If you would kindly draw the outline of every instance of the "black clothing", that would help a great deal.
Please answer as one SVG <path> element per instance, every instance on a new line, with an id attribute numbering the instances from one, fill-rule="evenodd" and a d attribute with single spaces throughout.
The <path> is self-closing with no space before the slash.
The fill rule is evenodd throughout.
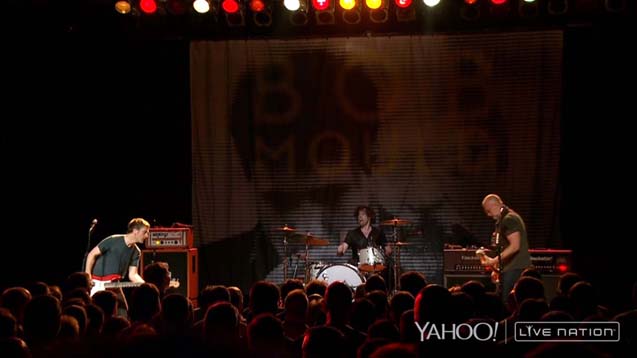
<path id="1" fill-rule="evenodd" d="M 359 255 L 358 250 L 368 247 L 371 241 L 373 247 L 380 247 L 384 249 L 384 247 L 387 242 L 384 231 L 376 227 L 372 227 L 369 237 L 365 237 L 362 232 L 360 226 L 355 229 L 349 231 L 344 241 L 351 248 L 352 256 L 352 260 L 357 264 L 359 261 Z M 380 252 L 384 254 L 384 250 Z"/>

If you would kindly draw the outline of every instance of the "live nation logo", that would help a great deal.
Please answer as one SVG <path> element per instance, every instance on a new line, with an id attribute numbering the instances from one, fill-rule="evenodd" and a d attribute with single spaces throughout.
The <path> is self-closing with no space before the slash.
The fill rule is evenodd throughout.
<path id="1" fill-rule="evenodd" d="M 481 322 L 474 324 L 463 323 L 459 324 L 451 324 L 424 322 L 421 326 L 418 321 L 415 324 L 420 334 L 420 341 L 465 341 L 469 340 L 480 341 L 493 341 L 502 340 L 506 343 L 512 333 L 515 342 L 620 342 L 620 323 L 613 321 L 562 321 L 556 322 L 534 321 L 519 321 L 514 323 L 513 332 L 507 331 L 507 324 L 501 325 L 497 322 Z"/>
<path id="2" fill-rule="evenodd" d="M 578 321 L 572 322 L 568 321 L 558 322 L 519 321 L 514 323 L 514 340 L 517 342 L 619 342 L 620 338 L 620 326 L 619 322 L 611 321 Z"/>

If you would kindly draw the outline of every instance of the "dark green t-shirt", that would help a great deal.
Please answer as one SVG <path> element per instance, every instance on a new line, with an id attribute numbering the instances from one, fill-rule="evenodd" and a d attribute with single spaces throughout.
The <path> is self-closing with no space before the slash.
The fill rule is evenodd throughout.
<path id="1" fill-rule="evenodd" d="M 120 234 L 110 236 L 101 241 L 98 246 L 102 254 L 97 257 L 93 270 L 93 275 L 98 276 L 105 276 L 113 274 L 119 274 L 123 279 L 127 279 L 128 268 L 131 266 L 139 266 L 140 250 L 135 243 L 130 247 L 126 245 L 124 235 Z"/>
<path id="2" fill-rule="evenodd" d="M 511 257 L 508 258 L 504 263 L 503 271 L 508 271 L 514 269 L 524 269 L 531 266 L 531 262 L 526 228 L 523 220 L 518 214 L 511 210 L 503 218 L 500 228 L 501 237 L 504 239 L 500 241 L 504 244 L 504 248 L 509 247 L 509 241 L 505 238 L 509 235 L 516 232 L 520 232 L 520 244 L 519 251 Z"/>

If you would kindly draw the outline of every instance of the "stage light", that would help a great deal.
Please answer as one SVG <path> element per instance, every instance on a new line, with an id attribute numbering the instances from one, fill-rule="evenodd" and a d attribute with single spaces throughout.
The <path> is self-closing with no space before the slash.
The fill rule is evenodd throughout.
<path id="1" fill-rule="evenodd" d="M 350 10 L 352 9 L 356 6 L 357 2 L 356 0 L 339 0 L 339 4 L 342 9 L 346 10 Z"/>
<path id="2" fill-rule="evenodd" d="M 376 23 L 386 23 L 389 17 L 388 14 L 389 0 L 366 0 L 366 4 L 369 9 L 369 18 L 371 22 Z"/>
<path id="3" fill-rule="evenodd" d="M 296 11 L 300 9 L 300 1 L 298 0 L 284 0 L 283 3 L 285 8 L 290 11 Z"/>
<path id="4" fill-rule="evenodd" d="M 489 9 L 490 14 L 497 17 L 498 16 L 508 16 L 510 12 L 511 8 L 509 3 L 508 0 L 490 0 L 491 4 L 490 8 Z"/>
<path id="5" fill-rule="evenodd" d="M 271 6 L 267 0 L 249 0 L 249 6 L 252 12 L 252 17 L 255 24 L 260 27 L 269 27 L 272 23 L 272 13 Z"/>
<path id="6" fill-rule="evenodd" d="M 561 15 L 565 14 L 568 10 L 568 0 L 549 0 L 548 5 L 548 13 L 552 15 Z"/>
<path id="7" fill-rule="evenodd" d="M 537 16 L 539 13 L 539 8 L 538 3 L 534 0 L 525 0 L 523 1 L 519 1 L 518 8 L 518 12 L 521 18 L 522 17 L 528 18 Z"/>
<path id="8" fill-rule="evenodd" d="M 157 10 L 157 4 L 155 0 L 140 0 L 139 5 L 142 11 L 143 12 L 147 14 L 154 14 Z"/>
<path id="9" fill-rule="evenodd" d="M 251 11 L 256 12 L 261 12 L 265 10 L 265 4 L 263 0 L 250 0 L 249 5 Z"/>
<path id="10" fill-rule="evenodd" d="M 412 0 L 393 0 L 396 6 L 395 13 L 397 22 L 410 22 L 416 20 L 416 13 L 415 6 L 411 6 L 412 4 Z"/>
<path id="11" fill-rule="evenodd" d="M 374 10 L 379 9 L 382 4 L 383 1 L 381 0 L 365 0 L 365 3 L 368 8 L 372 10 Z"/>
<path id="12" fill-rule="evenodd" d="M 356 24 L 360 23 L 361 19 L 362 0 L 339 0 L 339 4 L 343 10 L 342 14 L 342 18 L 345 23 L 350 24 Z"/>
<path id="13" fill-rule="evenodd" d="M 123 14 L 128 14 L 130 13 L 132 8 L 131 5 L 130 1 L 126 0 L 120 0 L 115 3 L 115 9 L 118 13 Z"/>
<path id="14" fill-rule="evenodd" d="M 412 3 L 412 0 L 396 0 L 394 1 L 395 5 L 399 8 L 403 8 L 404 9 L 409 8 Z"/>
<path id="15" fill-rule="evenodd" d="M 333 7 L 333 2 L 330 0 L 312 0 L 312 4 L 315 10 L 319 11 L 323 11 L 327 10 L 331 7 Z"/>
<path id="16" fill-rule="evenodd" d="M 335 9 L 334 0 L 312 0 L 312 5 L 315 11 L 314 12 L 317 25 L 328 25 L 335 24 L 335 18 L 334 13 Z"/>
<path id="17" fill-rule="evenodd" d="M 433 7 L 439 4 L 440 2 L 440 0 L 423 0 L 424 4 L 429 7 Z"/>
<path id="18" fill-rule="evenodd" d="M 224 11 L 228 14 L 234 14 L 240 11 L 240 6 L 237 0 L 223 0 L 222 3 L 222 7 Z"/>
<path id="19" fill-rule="evenodd" d="M 193 7 L 196 12 L 202 14 L 208 13 L 210 10 L 210 3 L 206 0 L 195 0 L 193 3 Z"/>
<path id="20" fill-rule="evenodd" d="M 284 0 L 284 5 L 287 9 L 291 11 L 289 18 L 291 24 L 297 26 L 306 25 L 308 22 L 308 5 L 307 0 Z"/>
<path id="21" fill-rule="evenodd" d="M 477 0 L 464 0 L 464 2 L 460 8 L 460 15 L 463 20 L 468 21 L 474 21 L 480 18 L 481 14 L 480 5 Z"/>
<path id="22" fill-rule="evenodd" d="M 221 4 L 226 20 L 227 25 L 230 27 L 237 27 L 245 25 L 244 11 L 242 3 L 236 0 L 222 0 L 222 4 Z"/>

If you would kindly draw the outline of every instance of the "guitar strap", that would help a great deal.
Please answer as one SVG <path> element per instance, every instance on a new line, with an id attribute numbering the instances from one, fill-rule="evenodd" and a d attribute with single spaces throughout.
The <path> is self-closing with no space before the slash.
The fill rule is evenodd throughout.
<path id="1" fill-rule="evenodd" d="M 127 260 L 127 264 L 125 270 L 126 271 L 122 273 L 122 277 L 124 278 L 128 278 L 128 270 L 132 263 L 133 257 L 135 253 L 136 251 L 137 253 L 137 247 L 135 243 L 133 247 L 131 247 L 129 259 Z"/>

